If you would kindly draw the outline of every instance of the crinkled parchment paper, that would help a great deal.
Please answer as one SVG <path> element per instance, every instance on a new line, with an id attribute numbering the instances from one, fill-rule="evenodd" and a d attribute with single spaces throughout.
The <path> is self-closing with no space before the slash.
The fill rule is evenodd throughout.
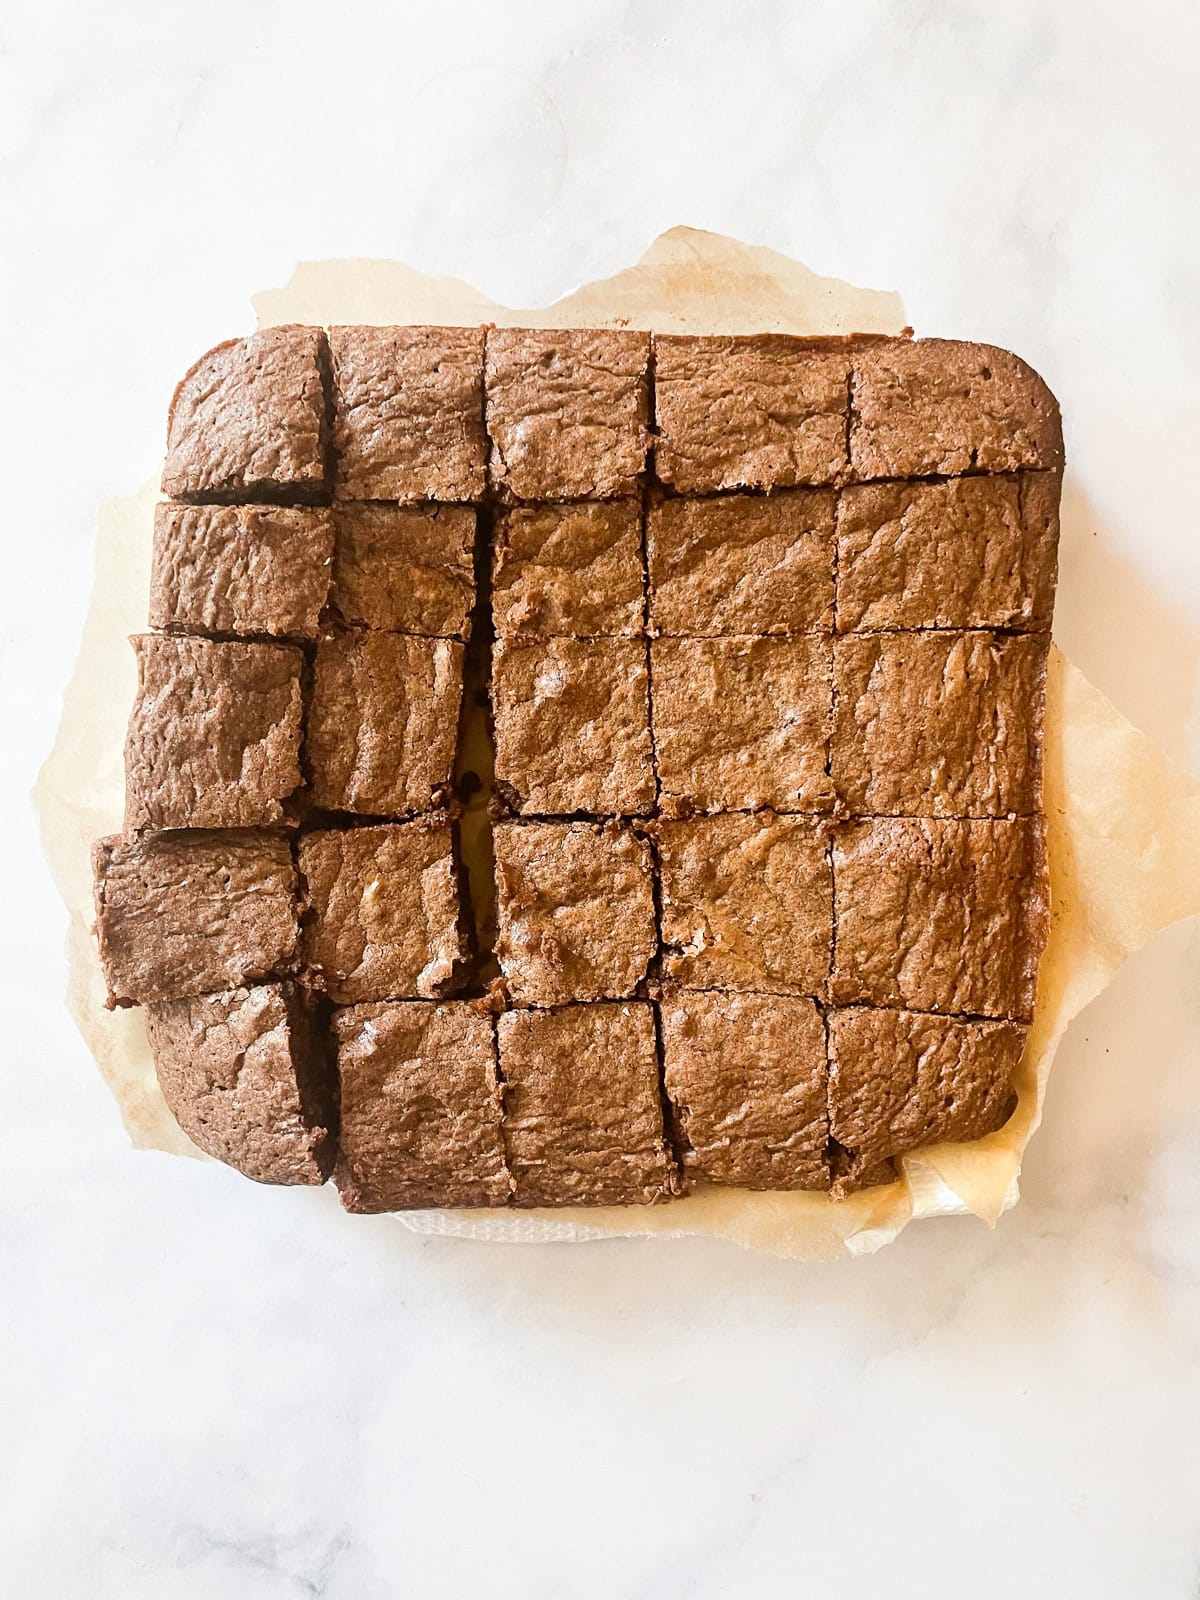
<path id="1" fill-rule="evenodd" d="M 786 1256 L 813 1259 L 870 1252 L 893 1239 L 912 1218 L 968 1211 L 991 1223 L 1016 1200 L 1022 1152 L 1037 1126 L 1054 1051 L 1068 1023 L 1155 930 L 1200 910 L 1200 785 L 1180 772 L 1054 649 L 1050 663 L 1046 728 L 1046 795 L 1053 908 L 1050 941 L 1040 971 L 1035 1021 L 1018 1078 L 1018 1109 L 1003 1130 L 977 1143 L 940 1145 L 903 1159 L 903 1180 L 834 1205 L 820 1195 L 711 1190 L 662 1207 L 516 1213 L 411 1213 L 402 1220 L 419 1231 L 510 1241 L 591 1239 L 611 1235 L 710 1234 Z M 480 323 L 553 326 L 621 324 L 684 332 L 900 332 L 905 322 L 899 297 L 821 278 L 774 252 L 684 228 L 660 237 L 634 268 L 579 290 L 546 310 L 516 311 L 496 305 L 459 281 L 431 278 L 390 262 L 346 261 L 301 264 L 287 286 L 255 297 L 259 323 Z M 90 841 L 120 827 L 123 802 L 122 738 L 136 680 L 126 636 L 145 627 L 154 487 L 106 504 L 99 515 L 93 599 L 58 735 L 35 792 L 46 852 L 70 914 L 68 1005 L 119 1104 L 133 1144 L 183 1154 L 199 1154 L 175 1124 L 158 1090 L 140 1011 L 105 1011 L 104 987 L 91 935 Z"/>

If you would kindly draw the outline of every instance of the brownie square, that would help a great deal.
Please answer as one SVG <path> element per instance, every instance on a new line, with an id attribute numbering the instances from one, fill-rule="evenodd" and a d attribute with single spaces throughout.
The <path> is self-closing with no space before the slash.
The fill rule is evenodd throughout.
<path id="1" fill-rule="evenodd" d="M 326 345 L 321 329 L 301 326 L 282 326 L 262 330 L 247 338 L 221 343 L 198 360 L 176 388 L 168 417 L 168 446 L 162 481 L 164 493 L 181 500 L 287 499 L 312 500 L 327 494 L 326 468 L 327 446 L 322 368 Z"/>
<path id="2" fill-rule="evenodd" d="M 651 642 L 652 724 L 663 810 L 668 814 L 770 807 L 783 812 L 826 810 L 833 796 L 826 768 L 832 711 L 830 646 L 826 638 L 811 636 L 781 639 L 656 639 Z"/>
<path id="3" fill-rule="evenodd" d="M 495 776 L 513 810 L 545 815 L 573 813 L 647 815 L 655 803 L 655 784 L 650 731 L 646 650 L 643 642 L 623 639 L 579 640 L 556 638 L 532 644 L 501 639 L 494 653 L 492 698 L 495 730 Z"/>
<path id="4" fill-rule="evenodd" d="M 483 425 L 483 329 L 416 326 L 348 326 L 330 330 L 334 386 L 334 437 L 337 454 L 336 490 L 338 499 L 461 502 L 479 499 L 484 491 L 486 446 Z"/>
<path id="5" fill-rule="evenodd" d="M 273 1184 L 323 1184 L 331 1172 L 335 1150 L 336 1103 L 323 1041 L 303 993 L 290 984 L 267 984 L 155 1004 L 146 1010 L 147 1034 L 164 1098 L 180 1127 L 202 1151 L 258 1182 Z"/>
<path id="6" fill-rule="evenodd" d="M 345 1210 L 360 1213 L 447 1206 L 464 1207 L 505 1205 L 513 1192 L 503 1147 L 501 1101 L 492 1018 L 465 1002 L 403 1001 L 391 1004 L 360 1005 L 334 1014 L 341 1102 L 340 1157 L 335 1175 Z"/>
<path id="7" fill-rule="evenodd" d="M 334 572 L 330 601 L 334 614 L 342 624 L 424 636 L 467 638 L 474 595 L 473 570 L 476 514 L 473 508 L 453 506 L 406 507 L 397 505 L 347 502 L 334 507 L 336 541 Z"/>
<path id="8" fill-rule="evenodd" d="M 810 819 L 759 812 L 748 815 L 729 814 L 660 823 L 657 831 L 661 884 L 661 922 L 666 974 L 691 988 L 778 992 L 823 995 L 829 977 L 832 937 L 832 878 L 827 827 Z"/>
<path id="9" fill-rule="evenodd" d="M 284 818 L 283 804 L 303 782 L 300 768 L 302 652 L 292 646 L 267 643 L 217 642 L 186 636 L 140 635 L 132 639 L 138 665 L 138 690 L 128 728 L 125 750 L 127 830 L 270 825 Z"/>
<path id="10" fill-rule="evenodd" d="M 315 831 L 300 838 L 299 865 L 304 888 L 303 953 L 308 980 L 342 1004 L 416 996 L 439 996 L 454 989 L 468 954 L 463 934 L 451 827 L 447 822 L 424 818 L 408 823 Z"/>
<path id="11" fill-rule="evenodd" d="M 829 1013 L 829 1099 L 831 1136 L 843 1147 L 843 1189 L 853 1188 L 874 1165 L 913 1150 L 941 1142 L 977 1140 L 1000 1126 L 1009 1114 L 1012 1078 L 1024 1048 L 1026 1028 L 1014 1022 L 963 1020 L 899 1010 L 854 1009 Z"/>
<path id="12" fill-rule="evenodd" d="M 643 580 L 640 503 L 627 500 L 514 508 L 497 515 L 493 547 L 493 618 L 497 634 L 503 637 L 596 636 L 638 636 L 643 630 Z"/>
<path id="13" fill-rule="evenodd" d="M 627 997 L 644 980 L 657 947 L 651 853 L 645 841 L 618 824 L 502 823 L 493 830 L 499 923 L 496 952 L 509 994 L 516 1004 L 546 1006 L 568 1001 Z"/>
<path id="14" fill-rule="evenodd" d="M 372 632 L 335 635 L 317 645 L 307 726 L 306 752 L 313 804 L 321 808 L 369 815 L 400 816 L 426 810 L 438 801 L 452 781 L 462 695 L 463 646 L 456 642 Z"/>
<path id="15" fill-rule="evenodd" d="M 110 1006 L 151 1003 L 236 988 L 273 973 L 286 972 L 294 960 L 298 935 L 295 873 L 287 839 L 278 834 L 238 831 L 221 833 L 176 833 L 127 838 L 112 836 L 97 841 L 92 850 L 97 935 Z"/>
<path id="16" fill-rule="evenodd" d="M 909 633 L 842 635 L 834 644 L 835 713 L 831 760 L 833 784 L 846 811 L 856 814 L 958 816 L 1029 813 L 1039 808 L 1044 689 L 1048 636 L 1004 637 L 989 633 Z"/>
<path id="17" fill-rule="evenodd" d="M 657 477 L 680 493 L 699 493 L 738 488 L 764 489 L 835 483 L 847 466 L 848 387 L 851 361 L 849 347 L 774 334 L 743 337 L 655 336 L 656 462 Z"/>
<path id="18" fill-rule="evenodd" d="M 505 1087 L 505 1133 L 517 1206 L 616 1205 L 653 1202 L 670 1195 L 677 1180 L 664 1138 L 653 1019 L 647 1003 L 626 1002 L 507 1012 L 498 1019 L 500 1070 Z"/>
<path id="19" fill-rule="evenodd" d="M 490 483 L 506 498 L 526 500 L 603 499 L 636 495 L 645 465 L 649 436 L 648 371 L 651 339 L 646 332 L 601 329 L 557 330 L 517 328 L 488 331 L 485 376 Z"/>
<path id="20" fill-rule="evenodd" d="M 1025 363 L 1007 351 L 981 344 L 932 339 L 916 341 L 894 340 L 871 345 L 855 356 L 852 383 L 850 459 L 852 477 L 862 479 L 1011 471 L 1025 468 L 1058 469 L 1063 461 L 1061 422 L 1057 403 L 1040 377 Z"/>
<path id="21" fill-rule="evenodd" d="M 660 500 L 650 508 L 647 537 L 652 632 L 665 635 L 766 635 L 828 631 L 832 625 L 834 590 L 834 495 L 830 491 L 794 490 L 763 496 L 734 495 L 716 498 Z"/>
<path id="22" fill-rule="evenodd" d="M 757 1189 L 829 1189 L 825 1032 L 821 1013 L 811 999 L 763 995 L 683 992 L 666 996 L 662 1006 L 664 1081 L 680 1143 L 685 1174 L 713 1183 Z"/>
<path id="23" fill-rule="evenodd" d="M 1022 631 L 1050 629 L 1057 571 L 1059 475 L 1028 472 L 1003 476 L 978 476 L 931 482 L 865 484 L 847 488 L 839 497 L 837 517 L 837 628 L 841 631 L 913 628 L 999 628 Z"/>
<path id="24" fill-rule="evenodd" d="M 149 622 L 152 628 L 175 632 L 270 636 L 306 640 L 315 638 L 330 584 L 333 537 L 330 511 L 322 509 L 247 504 L 235 506 L 161 504 L 155 507 Z"/>
<path id="25" fill-rule="evenodd" d="M 835 954 L 830 993 L 835 1004 L 862 1004 L 1028 1020 L 1032 1013 L 1037 967 L 1047 932 L 1047 907 L 1044 889 L 1044 831 L 1041 819 L 949 820 L 887 818 L 844 825 L 834 832 Z"/>

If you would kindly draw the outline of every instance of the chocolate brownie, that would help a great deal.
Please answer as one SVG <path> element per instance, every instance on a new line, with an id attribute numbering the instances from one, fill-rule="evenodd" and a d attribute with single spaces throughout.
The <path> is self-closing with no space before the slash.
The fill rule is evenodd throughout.
<path id="1" fill-rule="evenodd" d="M 657 945 L 650 847 L 627 827 L 617 824 L 507 823 L 495 827 L 494 842 L 499 924 L 496 952 L 508 992 L 516 1004 L 547 1006 L 567 1001 L 628 997 L 645 978 Z"/>
<path id="2" fill-rule="evenodd" d="M 138 661 L 138 691 L 128 728 L 125 751 L 127 829 L 211 828 L 268 825 L 283 819 L 283 804 L 300 786 L 301 697 L 302 653 L 292 646 L 269 643 L 219 642 L 185 636 L 137 635 L 131 640 Z"/>
<path id="3" fill-rule="evenodd" d="M 781 817 L 770 811 L 746 815 L 729 814 L 660 823 L 657 830 L 661 883 L 661 920 L 666 974 L 691 988 L 823 994 L 829 973 L 832 936 L 832 879 L 827 828 L 808 817 Z"/>
<path id="4" fill-rule="evenodd" d="M 871 345 L 854 356 L 850 428 L 850 474 L 858 479 L 955 475 L 976 471 L 995 473 L 1025 468 L 1058 469 L 1064 460 L 1059 406 L 1041 378 L 1023 361 L 1003 349 L 966 342 L 929 339 L 917 341 L 891 340 Z"/>
<path id="5" fill-rule="evenodd" d="M 680 992 L 665 996 L 662 1006 L 664 1081 L 679 1139 L 685 1173 L 708 1182 L 758 1189 L 828 1189 L 830 1181 L 827 1159 L 826 1052 L 823 1019 L 813 1000 L 772 995 Z"/>
<path id="6" fill-rule="evenodd" d="M 648 372 L 650 348 L 649 333 L 603 329 L 557 330 L 519 328 L 488 331 L 485 376 L 490 484 L 507 498 L 525 500 L 603 499 L 636 495 L 645 465 L 649 436 Z"/>
<path id="7" fill-rule="evenodd" d="M 334 635 L 317 645 L 307 725 L 306 755 L 310 774 L 312 803 L 320 808 L 380 816 L 400 816 L 428 809 L 452 781 L 462 695 L 463 647 L 457 642 L 371 632 Z"/>
<path id="8" fill-rule="evenodd" d="M 1043 826 L 1040 818 L 966 821 L 886 818 L 843 825 L 834 832 L 835 954 L 830 989 L 832 1001 L 1027 1020 L 1032 1012 L 1037 967 L 1047 932 Z"/>
<path id="9" fill-rule="evenodd" d="M 163 1095 L 178 1124 L 200 1149 L 256 1181 L 274 1184 L 322 1184 L 331 1173 L 335 1149 L 336 1105 L 324 1042 L 305 996 L 291 984 L 267 984 L 155 1004 L 146 1010 L 147 1033 Z"/>
<path id="10" fill-rule="evenodd" d="M 867 484 L 850 487 L 839 496 L 837 516 L 837 628 L 842 631 L 899 628 L 997 628 L 1034 631 L 1050 628 L 1057 570 L 1059 476 L 1052 473 L 1026 473 L 958 478 L 947 481 Z"/>
<path id="11" fill-rule="evenodd" d="M 534 644 L 501 639 L 494 652 L 492 699 L 495 730 L 495 775 L 512 809 L 533 814 L 648 815 L 655 802 L 655 781 L 651 746 L 646 651 L 642 641 L 619 639 L 579 640 L 556 638 Z"/>
<path id="12" fill-rule="evenodd" d="M 951 816 L 1031 813 L 1039 806 L 1044 691 L 1048 636 L 1003 637 L 990 633 L 907 632 L 841 636 L 834 644 L 835 713 L 830 768 L 838 798 L 849 813 Z"/>
<path id="13" fill-rule="evenodd" d="M 298 934 L 295 873 L 288 843 L 283 835 L 249 831 L 176 833 L 135 837 L 110 836 L 97 841 L 92 850 L 97 935 L 110 1006 L 150 1003 L 231 989 L 291 967 L 295 956 Z"/>
<path id="14" fill-rule="evenodd" d="M 773 334 L 744 337 L 655 336 L 656 469 L 659 479 L 682 494 L 742 488 L 764 489 L 833 483 L 841 478 L 847 465 L 848 386 L 851 362 L 850 346 Z"/>
<path id="15" fill-rule="evenodd" d="M 486 456 L 482 391 L 483 334 L 480 328 L 351 326 L 333 328 L 330 333 L 333 364 L 338 499 L 365 500 L 464 502 L 479 499 L 484 489 Z"/>
<path id="16" fill-rule="evenodd" d="M 155 509 L 149 619 L 150 627 L 174 632 L 269 636 L 307 640 L 315 638 L 329 588 L 333 540 L 332 522 L 329 510 L 262 505 L 192 506 L 161 502 Z"/>
<path id="17" fill-rule="evenodd" d="M 499 636 L 637 636 L 643 630 L 643 582 L 640 505 L 632 500 L 514 508 L 497 515 L 493 539 L 493 620 Z"/>
<path id="18" fill-rule="evenodd" d="M 673 814 L 770 806 L 779 811 L 814 811 L 828 808 L 833 797 L 826 769 L 832 710 L 830 646 L 826 639 L 812 635 L 797 638 L 655 639 L 651 645 L 653 733 L 664 813 Z"/>
<path id="19" fill-rule="evenodd" d="M 474 594 L 473 557 L 477 514 L 473 508 L 452 506 L 409 507 L 387 504 L 347 502 L 334 507 L 336 543 L 331 605 L 337 620 L 345 626 L 373 628 L 417 635 L 466 638 Z"/>
<path id="20" fill-rule="evenodd" d="M 310 832 L 299 840 L 299 862 L 305 901 L 302 946 L 308 980 L 342 1004 L 416 996 L 441 996 L 455 987 L 468 955 L 462 929 L 451 826 L 445 821 L 423 818 L 413 822 Z"/>
<path id="21" fill-rule="evenodd" d="M 570 1005 L 556 1010 L 517 1010 L 498 1018 L 500 1073 L 505 1086 L 505 1136 L 509 1165 L 516 1185 L 515 1204 L 525 1206 L 581 1206 L 649 1203 L 669 1196 L 678 1181 L 664 1138 L 653 1021 L 649 1004 L 636 1002 Z"/>
<path id="22" fill-rule="evenodd" d="M 829 1013 L 829 1085 L 830 1133 L 844 1149 L 842 1188 L 854 1188 L 870 1168 L 897 1155 L 936 1143 L 975 1140 L 995 1130 L 1009 1115 L 1012 1079 L 1024 1047 L 1026 1028 L 1014 1022 L 965 1020 L 899 1010 L 852 1009 Z"/>
<path id="23" fill-rule="evenodd" d="M 164 493 L 184 501 L 256 499 L 312 500 L 327 494 L 326 469 L 327 445 L 322 367 L 326 345 L 321 329 L 301 326 L 266 328 L 249 337 L 220 344 L 200 358 L 176 388 L 169 412 L 167 453 L 162 482 Z"/>
<path id="24" fill-rule="evenodd" d="M 467 1207 L 505 1205 L 512 1194 L 501 1129 L 501 1098 L 492 1019 L 465 1002 L 402 1001 L 397 1003 L 361 1005 L 334 1013 L 341 1109 L 340 1155 L 335 1175 L 345 1209 L 360 1213 L 444 1206 Z"/>
<path id="25" fill-rule="evenodd" d="M 647 534 L 651 629 L 656 635 L 764 635 L 828 631 L 832 624 L 834 589 L 834 495 L 830 491 L 796 490 L 763 496 L 734 495 L 715 498 L 670 498 L 651 505 Z"/>

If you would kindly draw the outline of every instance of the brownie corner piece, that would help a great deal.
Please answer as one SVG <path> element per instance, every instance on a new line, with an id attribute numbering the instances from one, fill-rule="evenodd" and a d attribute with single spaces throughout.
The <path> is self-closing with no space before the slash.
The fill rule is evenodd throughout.
<path id="1" fill-rule="evenodd" d="M 162 481 L 163 492 L 178 500 L 319 499 L 327 493 L 327 429 L 323 368 L 326 357 L 325 336 L 320 328 L 285 324 L 216 346 L 197 361 L 177 386 L 169 411 L 167 452 Z"/>

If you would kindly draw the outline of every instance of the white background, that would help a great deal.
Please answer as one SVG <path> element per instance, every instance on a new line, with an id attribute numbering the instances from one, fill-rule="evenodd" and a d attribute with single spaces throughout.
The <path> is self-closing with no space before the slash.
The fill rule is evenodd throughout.
<path id="1" fill-rule="evenodd" d="M 780 248 L 822 272 L 901 292 L 917 330 L 1010 344 L 1040 368 L 1064 403 L 1070 465 L 1058 637 L 1085 671 L 1180 762 L 1200 769 L 1196 704 L 1200 603 L 1197 151 L 1200 33 L 1195 5 L 975 0 L 975 4 L 565 0 L 380 4 L 6 0 L 0 7 L 0 239 L 5 567 L 0 589 L 5 851 L 0 923 L 4 1158 L 0 1168 L 0 1590 L 15 1597 L 503 1597 L 916 1596 L 1194 1597 L 1200 1584 L 1200 955 L 1195 924 L 1162 934 L 1071 1029 L 1024 1175 L 1024 1203 L 992 1233 L 970 1220 L 922 1225 L 877 1258 L 813 1269 L 697 1242 L 516 1248 L 416 1239 L 388 1219 L 344 1219 L 330 1193 L 263 1191 L 218 1168 L 129 1152 L 116 1113 L 62 1007 L 64 918 L 40 860 L 27 790 L 50 742 L 85 607 L 97 501 L 133 490 L 157 469 L 171 386 L 199 350 L 250 324 L 249 293 L 285 279 L 295 258 L 366 254 L 456 274 L 510 303 L 541 303 L 630 263 L 660 230 L 684 222 Z"/>

